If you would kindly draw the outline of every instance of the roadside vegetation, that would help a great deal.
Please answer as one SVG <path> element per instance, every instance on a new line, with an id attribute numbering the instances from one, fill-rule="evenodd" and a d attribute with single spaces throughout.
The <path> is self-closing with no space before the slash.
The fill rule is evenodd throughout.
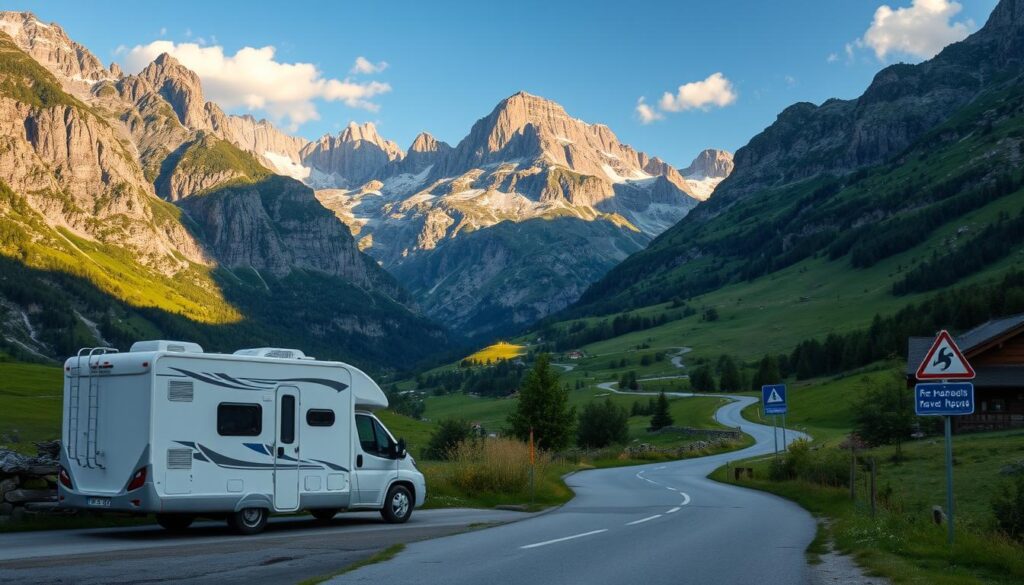
<path id="1" fill-rule="evenodd" d="M 869 410 L 864 404 L 887 401 L 905 387 L 894 364 L 877 364 L 873 368 L 837 379 L 815 380 L 789 389 L 790 424 L 811 434 L 810 442 L 798 442 L 777 460 L 772 457 L 734 462 L 711 475 L 718 481 L 737 483 L 732 467 L 752 467 L 753 478 L 742 476 L 738 485 L 768 491 L 795 501 L 819 518 L 819 536 L 810 553 L 825 553 L 829 544 L 840 553 L 851 554 L 867 571 L 890 578 L 895 583 L 960 585 L 1018 583 L 1024 578 L 1024 467 L 1024 431 L 1008 431 L 958 435 L 954 439 L 954 476 L 956 504 L 956 543 L 952 548 L 946 545 L 946 526 L 935 523 L 935 506 L 945 508 L 944 442 L 930 417 L 914 417 L 909 399 L 905 405 L 894 402 Z M 870 470 L 873 461 L 876 472 L 876 494 L 872 513 Z M 756 404 L 743 412 L 745 417 L 758 420 Z M 924 438 L 906 441 L 914 432 L 926 434 Z"/>

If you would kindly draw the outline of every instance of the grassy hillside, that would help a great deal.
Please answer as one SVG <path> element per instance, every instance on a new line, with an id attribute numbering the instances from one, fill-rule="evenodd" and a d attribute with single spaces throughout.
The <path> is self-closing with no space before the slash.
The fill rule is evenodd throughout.
<path id="1" fill-rule="evenodd" d="M 35 449 L 31 442 L 60 438 L 60 434 L 63 376 L 60 368 L 48 366 L 7 362 L 0 362 L 0 377 L 3 381 L 0 391 L 0 444 L 34 455 Z"/>

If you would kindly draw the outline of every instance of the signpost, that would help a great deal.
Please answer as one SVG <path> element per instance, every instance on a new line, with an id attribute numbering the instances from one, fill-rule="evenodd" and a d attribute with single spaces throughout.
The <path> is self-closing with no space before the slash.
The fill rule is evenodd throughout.
<path id="1" fill-rule="evenodd" d="M 786 450 L 785 422 L 785 418 L 788 408 L 786 396 L 787 396 L 785 384 L 762 385 L 762 401 L 764 408 L 764 415 L 773 415 L 773 437 L 775 441 L 775 455 L 778 456 L 777 421 L 776 415 L 783 415 L 783 450 Z"/>
<path id="2" fill-rule="evenodd" d="M 951 416 L 974 414 L 974 388 L 972 382 L 948 382 L 948 380 L 969 380 L 975 378 L 975 372 L 948 332 L 943 330 L 939 334 L 917 370 L 916 377 L 920 380 L 942 380 L 938 383 L 920 383 L 915 386 L 915 413 L 920 416 L 944 416 L 947 491 L 948 535 L 947 540 L 951 546 L 954 541 L 954 513 Z"/>

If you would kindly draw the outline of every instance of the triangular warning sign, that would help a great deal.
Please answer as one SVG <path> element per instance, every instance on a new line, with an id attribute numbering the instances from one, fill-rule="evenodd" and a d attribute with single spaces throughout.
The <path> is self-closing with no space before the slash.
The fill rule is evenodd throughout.
<path id="1" fill-rule="evenodd" d="M 916 372 L 917 379 L 922 380 L 947 379 L 975 379 L 975 372 L 950 335 L 946 330 L 942 330 L 939 334 Z"/>
<path id="2" fill-rule="evenodd" d="M 767 400 L 767 403 L 780 403 L 784 401 L 775 388 L 772 388 L 771 392 Z"/>

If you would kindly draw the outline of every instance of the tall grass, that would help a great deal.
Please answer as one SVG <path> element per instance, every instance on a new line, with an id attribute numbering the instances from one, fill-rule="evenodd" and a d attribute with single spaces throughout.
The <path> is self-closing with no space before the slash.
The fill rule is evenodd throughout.
<path id="1" fill-rule="evenodd" d="M 550 454 L 538 450 L 533 468 L 534 482 L 532 493 L 530 483 L 531 463 L 527 444 L 511 438 L 488 438 L 463 442 L 451 452 L 449 462 L 425 462 L 422 466 L 430 491 L 427 505 L 438 506 L 462 505 L 469 506 L 490 506 L 504 504 L 528 504 L 547 505 L 563 503 L 573 495 L 561 479 L 561 475 L 572 470 L 572 465 L 554 461 Z"/>

